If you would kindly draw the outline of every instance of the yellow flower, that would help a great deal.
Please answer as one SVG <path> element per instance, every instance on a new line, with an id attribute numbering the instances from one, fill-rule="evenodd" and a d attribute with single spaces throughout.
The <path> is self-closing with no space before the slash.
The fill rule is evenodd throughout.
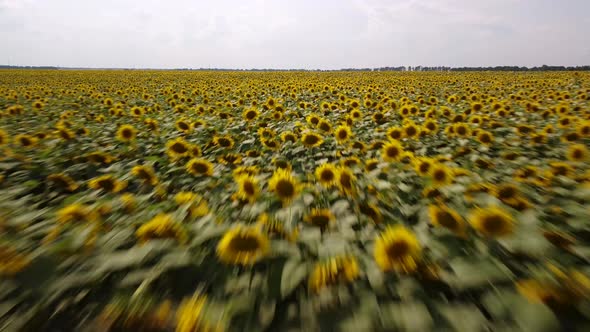
<path id="1" fill-rule="evenodd" d="M 147 165 L 137 165 L 132 168 L 132 169 L 131 173 L 136 177 L 144 181 L 144 183 L 154 186 L 158 183 L 158 179 L 153 168 L 151 166 Z"/>
<path id="2" fill-rule="evenodd" d="M 337 127 L 334 134 L 337 141 L 337 142 L 342 144 L 352 137 L 352 131 L 350 127 L 345 125 L 339 125 L 341 126 Z"/>
<path id="3" fill-rule="evenodd" d="M 218 257 L 223 263 L 235 265 L 241 265 L 245 266 L 252 265 L 265 257 L 269 253 L 270 247 L 268 238 L 258 228 L 239 225 L 234 227 L 225 233 L 218 244 L 216 252 Z"/>
<path id="4" fill-rule="evenodd" d="M 213 176 L 213 167 L 214 167 L 212 163 L 204 159 L 200 158 L 192 158 L 186 165 L 186 170 L 190 173 L 197 176 Z"/>
<path id="5" fill-rule="evenodd" d="M 137 131 L 132 125 L 124 124 L 119 127 L 116 134 L 118 140 L 119 140 L 123 142 L 128 142 L 132 141 L 136 138 L 137 132 Z"/>
<path id="6" fill-rule="evenodd" d="M 300 188 L 299 184 L 295 177 L 293 177 L 289 170 L 281 169 L 277 169 L 269 181 L 269 190 L 275 193 L 278 197 L 284 204 L 289 203 L 298 195 Z"/>
<path id="7" fill-rule="evenodd" d="M 309 147 L 316 147 L 320 146 L 323 142 L 323 140 L 322 136 L 314 132 L 307 132 L 305 133 L 304 133 L 301 140 L 304 146 Z"/>
<path id="8" fill-rule="evenodd" d="M 57 211 L 57 221 L 62 224 L 75 223 L 84 223 L 96 221 L 100 216 L 90 206 L 78 203 L 74 203 L 66 206 Z"/>
<path id="9" fill-rule="evenodd" d="M 183 300 L 177 310 L 176 315 L 176 332 L 221 332 L 224 330 L 221 322 L 214 324 L 208 322 L 205 316 L 207 304 L 207 297 L 199 293 L 195 293 L 190 299 Z"/>
<path id="10" fill-rule="evenodd" d="M 284 224 L 280 221 L 275 218 L 270 217 L 267 213 L 262 213 L 257 219 L 257 225 L 260 227 L 270 236 L 276 235 L 285 239 L 291 242 L 295 241 L 298 236 L 298 230 L 296 229 L 290 232 L 286 230 Z"/>
<path id="11" fill-rule="evenodd" d="M 334 186 L 336 184 L 337 176 L 337 168 L 332 164 L 327 163 L 321 165 L 316 168 L 315 173 L 316 178 L 323 186 L 328 187 Z"/>
<path id="12" fill-rule="evenodd" d="M 419 175 L 424 176 L 429 175 L 432 167 L 433 167 L 434 161 L 430 158 L 424 157 L 420 157 L 422 158 L 418 158 L 414 159 L 414 166 L 415 170 Z"/>
<path id="13" fill-rule="evenodd" d="M 7 144 L 9 141 L 9 136 L 5 130 L 0 129 L 0 146 L 3 145 Z"/>
<path id="14" fill-rule="evenodd" d="M 134 195 L 130 193 L 125 193 L 120 196 L 121 205 L 123 209 L 126 213 L 130 213 L 134 211 L 137 207 L 137 201 Z"/>
<path id="15" fill-rule="evenodd" d="M 127 184 L 126 182 L 117 180 L 113 175 L 106 174 L 92 179 L 88 182 L 88 186 L 92 189 L 98 190 L 102 190 L 106 192 L 115 193 L 119 192 L 126 188 Z"/>
<path id="16" fill-rule="evenodd" d="M 238 186 L 238 190 L 236 194 L 237 198 L 241 200 L 251 202 L 249 203 L 254 203 L 258 197 L 260 192 L 258 181 L 254 176 L 246 175 L 242 175 L 235 178 L 235 180 Z"/>
<path id="17" fill-rule="evenodd" d="M 381 155 L 382 159 L 386 162 L 391 162 L 398 161 L 402 155 L 404 151 L 404 150 L 400 144 L 396 141 L 391 141 L 387 143 L 382 147 Z"/>
<path id="18" fill-rule="evenodd" d="M 430 169 L 430 175 L 432 179 L 433 186 L 437 187 L 446 185 L 452 182 L 454 175 L 451 169 L 446 166 L 442 164 L 434 164 Z"/>
<path id="19" fill-rule="evenodd" d="M 9 246 L 4 244 L 0 244 L 0 276 L 6 276 L 10 277 L 23 270 L 30 265 L 31 259 L 25 254 L 20 253 L 15 249 Z"/>
<path id="20" fill-rule="evenodd" d="M 339 167 L 337 173 L 337 185 L 341 193 L 348 196 L 353 196 L 356 192 L 356 177 L 350 169 L 346 167 Z"/>
<path id="21" fill-rule="evenodd" d="M 192 123 L 187 120 L 183 119 L 180 119 L 176 121 L 175 126 L 179 131 L 185 133 L 185 134 L 190 133 L 193 127 L 192 128 Z"/>
<path id="22" fill-rule="evenodd" d="M 309 214 L 305 216 L 304 220 L 309 223 L 319 228 L 323 231 L 327 229 L 335 220 L 335 216 L 331 212 L 329 209 L 320 209 L 314 208 Z"/>
<path id="23" fill-rule="evenodd" d="M 567 159 L 571 161 L 583 161 L 587 159 L 589 154 L 588 150 L 584 144 L 573 144 L 568 147 L 566 154 Z"/>
<path id="24" fill-rule="evenodd" d="M 157 215 L 149 221 L 137 229 L 136 235 L 140 242 L 146 242 L 152 239 L 161 239 L 170 238 L 175 239 L 182 244 L 186 243 L 188 239 L 188 234 L 182 225 L 173 220 L 172 216 L 168 214 L 161 214 L 163 213 Z"/>
<path id="25" fill-rule="evenodd" d="M 14 142 L 16 143 L 22 147 L 26 148 L 30 148 L 36 145 L 37 141 L 38 140 L 34 137 L 26 134 L 19 134 L 14 137 Z"/>
<path id="26" fill-rule="evenodd" d="M 234 141 L 232 137 L 228 135 L 224 135 L 226 136 L 218 136 L 214 138 L 213 143 L 218 146 L 224 148 L 232 148 L 234 145 Z"/>
<path id="27" fill-rule="evenodd" d="M 316 263 L 315 267 L 310 275 L 308 283 L 310 289 L 314 292 L 318 292 L 324 288 L 333 285 L 341 283 L 349 283 L 355 280 L 359 277 L 359 266 L 357 260 L 354 256 L 346 255 L 333 257 L 323 262 Z"/>
<path id="28" fill-rule="evenodd" d="M 472 210 L 469 216 L 469 221 L 473 228 L 478 231 L 481 235 L 492 238 L 501 237 L 512 234 L 514 230 L 515 222 L 514 218 L 506 211 L 501 208 L 494 206 Z"/>
<path id="29" fill-rule="evenodd" d="M 395 226 L 389 226 L 381 233 L 377 237 L 375 241 L 374 254 L 374 259 L 381 270 L 386 271 L 393 271 L 405 273 L 410 273 L 416 271 L 419 261 L 421 260 L 422 250 L 421 246 L 413 232 L 400 224 Z"/>
<path id="30" fill-rule="evenodd" d="M 50 174 L 47 178 L 48 181 L 52 183 L 55 187 L 71 192 L 72 192 L 78 189 L 79 187 L 75 180 L 74 180 L 69 176 L 63 173 L 58 173 L 54 174 Z"/>
<path id="31" fill-rule="evenodd" d="M 441 226 L 446 228 L 458 235 L 464 235 L 465 227 L 465 223 L 463 218 L 454 210 L 444 205 L 429 205 L 428 210 L 428 214 L 433 225 L 437 226 Z"/>
<path id="32" fill-rule="evenodd" d="M 252 108 L 245 110 L 242 114 L 244 120 L 249 121 L 247 122 L 254 120 L 257 116 L 258 118 L 259 113 L 256 108 Z"/>
<path id="33" fill-rule="evenodd" d="M 188 155 L 190 146 L 190 144 L 180 137 L 176 138 L 176 139 L 168 141 L 166 145 L 167 151 L 167 153 L 171 158 L 176 159 L 183 157 Z"/>

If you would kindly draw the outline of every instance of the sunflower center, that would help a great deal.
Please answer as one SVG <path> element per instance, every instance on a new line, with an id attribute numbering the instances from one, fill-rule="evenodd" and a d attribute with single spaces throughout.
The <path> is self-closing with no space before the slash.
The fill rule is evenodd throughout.
<path id="1" fill-rule="evenodd" d="M 289 197 L 293 196 L 295 192 L 295 188 L 293 184 L 293 183 L 288 180 L 283 179 L 278 181 L 276 188 L 278 195 L 282 197 Z"/>
<path id="2" fill-rule="evenodd" d="M 104 180 L 99 180 L 97 184 L 103 189 L 107 191 L 113 191 L 115 187 L 115 184 L 113 180 L 109 179 L 102 179 Z"/>
<path id="3" fill-rule="evenodd" d="M 229 246 L 232 251 L 239 252 L 255 252 L 260 248 L 260 244 L 257 238 L 253 236 L 247 235 L 239 235 L 231 239 Z"/>
<path id="4" fill-rule="evenodd" d="M 581 159 L 583 156 L 583 151 L 579 149 L 575 149 L 572 154 L 572 157 L 577 160 L 577 159 Z"/>
<path id="5" fill-rule="evenodd" d="M 453 216 L 453 215 L 446 211 L 439 211 L 436 216 L 436 217 L 438 221 L 441 225 L 450 229 L 454 229 L 458 226 L 458 222 Z"/>
<path id="6" fill-rule="evenodd" d="M 253 196 L 255 193 L 255 188 L 254 184 L 250 181 L 245 181 L 243 184 L 243 189 L 245 193 L 249 196 Z"/>
<path id="7" fill-rule="evenodd" d="M 319 137 L 315 135 L 306 135 L 304 141 L 305 144 L 310 145 L 314 145 L 318 143 L 319 141 Z"/>
<path id="8" fill-rule="evenodd" d="M 338 133 L 338 138 L 341 139 L 346 139 L 348 137 L 348 133 L 344 130 L 340 130 Z"/>
<path id="9" fill-rule="evenodd" d="M 350 175 L 346 173 L 341 173 L 339 181 L 340 183 L 343 188 L 351 188 L 352 186 L 352 179 Z"/>
<path id="10" fill-rule="evenodd" d="M 406 129 L 406 135 L 411 137 L 412 136 L 416 135 L 417 131 L 417 129 L 415 127 L 411 126 L 407 128 Z"/>
<path id="11" fill-rule="evenodd" d="M 218 144 L 223 147 L 229 147 L 231 145 L 231 141 L 229 139 L 225 138 L 221 138 L 218 140 Z"/>
<path id="12" fill-rule="evenodd" d="M 440 169 L 438 170 L 436 170 L 433 174 L 434 179 L 437 181 L 443 181 L 447 178 L 447 174 L 444 170 Z"/>
<path id="13" fill-rule="evenodd" d="M 20 140 L 21 145 L 25 146 L 29 146 L 33 143 L 32 142 L 29 138 L 25 137 L 21 137 Z"/>
<path id="14" fill-rule="evenodd" d="M 187 123 L 183 122 L 179 122 L 178 125 L 178 127 L 182 130 L 187 130 L 189 129 L 189 125 Z"/>
<path id="15" fill-rule="evenodd" d="M 400 152 L 399 148 L 395 147 L 388 147 L 386 151 L 387 156 L 393 158 L 397 157 L 400 153 Z"/>
<path id="16" fill-rule="evenodd" d="M 483 222 L 483 227 L 487 232 L 491 233 L 495 233 L 499 232 L 503 229 L 505 225 L 505 221 L 501 216 L 495 215 L 490 215 L 485 218 Z"/>
<path id="17" fill-rule="evenodd" d="M 122 134 L 123 137 L 127 139 L 131 138 L 133 135 L 133 134 L 132 130 L 125 128 L 127 129 L 123 129 Z"/>
<path id="18" fill-rule="evenodd" d="M 191 167 L 194 171 L 198 173 L 203 174 L 207 173 L 209 169 L 207 165 L 203 163 L 197 162 L 198 163 L 193 163 Z"/>
<path id="19" fill-rule="evenodd" d="M 431 165 L 429 163 L 425 162 L 424 162 L 419 165 L 419 169 L 421 173 L 427 173 L 429 170 Z"/>
<path id="20" fill-rule="evenodd" d="M 515 188 L 513 187 L 504 187 L 499 190 L 498 195 L 500 199 L 504 199 L 504 200 L 512 198 L 516 195 L 517 192 Z"/>
<path id="21" fill-rule="evenodd" d="M 485 133 L 484 133 L 480 135 L 480 141 L 484 143 L 489 143 L 491 140 L 491 138 L 489 134 Z"/>
<path id="22" fill-rule="evenodd" d="M 184 153 L 188 151 L 188 149 L 185 144 L 178 142 L 175 143 L 171 145 L 171 150 L 177 153 Z"/>
<path id="23" fill-rule="evenodd" d="M 246 118 L 250 120 L 251 120 L 256 117 L 256 112 L 254 111 L 250 111 L 246 113 Z"/>
<path id="24" fill-rule="evenodd" d="M 333 181 L 335 177 L 335 174 L 330 170 L 323 170 L 320 175 L 321 180 L 326 182 Z"/>
<path id="25" fill-rule="evenodd" d="M 457 134 L 461 135 L 465 135 L 467 131 L 465 127 L 461 126 L 457 127 L 456 130 Z"/>
<path id="26" fill-rule="evenodd" d="M 311 217 L 311 223 L 323 229 L 325 229 L 327 226 L 330 220 L 329 216 L 323 215 L 315 215 Z"/>
<path id="27" fill-rule="evenodd" d="M 387 256 L 393 259 L 398 259 L 408 254 L 410 249 L 410 248 L 409 244 L 405 241 L 401 240 L 403 241 L 396 241 L 390 244 L 387 248 L 386 253 L 387 251 Z"/>

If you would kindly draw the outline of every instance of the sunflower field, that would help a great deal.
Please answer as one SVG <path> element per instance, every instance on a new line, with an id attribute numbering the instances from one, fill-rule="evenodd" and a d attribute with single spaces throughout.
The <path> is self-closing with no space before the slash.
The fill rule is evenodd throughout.
<path id="1" fill-rule="evenodd" d="M 573 72 L 510 73 L 506 72 L 281 72 L 0 70 L 0 330 L 26 331 L 588 331 L 590 325 L 590 74 Z"/>

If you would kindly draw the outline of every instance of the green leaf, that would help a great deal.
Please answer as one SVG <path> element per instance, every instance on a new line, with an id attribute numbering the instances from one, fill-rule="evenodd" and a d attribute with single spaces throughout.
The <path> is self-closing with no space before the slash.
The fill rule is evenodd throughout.
<path id="1" fill-rule="evenodd" d="M 281 277 L 281 297 L 284 298 L 290 295 L 292 291 L 296 289 L 304 280 L 308 274 L 308 264 L 295 259 L 291 259 L 286 262 L 283 269 Z"/>
<path id="2" fill-rule="evenodd" d="M 381 316 L 383 327 L 387 329 L 397 329 L 401 331 L 428 331 L 432 329 L 434 322 L 425 304 L 420 302 L 401 302 L 382 306 L 382 314 Z"/>
<path id="3" fill-rule="evenodd" d="M 484 331 L 487 321 L 481 312 L 476 306 L 471 304 L 459 305 L 455 305 L 444 303 L 439 306 L 439 311 L 441 314 L 454 329 L 461 332 L 466 331 Z"/>

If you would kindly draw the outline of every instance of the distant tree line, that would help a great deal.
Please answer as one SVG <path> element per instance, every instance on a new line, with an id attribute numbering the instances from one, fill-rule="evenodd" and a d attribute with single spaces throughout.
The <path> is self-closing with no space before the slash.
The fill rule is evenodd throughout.
<path id="1" fill-rule="evenodd" d="M 184 68 L 166 69 L 142 68 L 149 70 L 169 70 L 192 71 L 245 71 L 258 72 L 281 71 L 308 71 L 313 72 L 336 71 L 427 71 L 501 71 L 524 72 L 547 71 L 590 71 L 590 65 L 582 66 L 553 66 L 543 65 L 534 67 L 514 66 L 476 67 L 458 67 L 436 66 L 432 67 L 426 66 L 408 66 L 369 68 L 344 68 L 337 70 L 325 70 L 317 69 L 313 70 L 305 69 L 240 69 L 214 68 Z M 135 70 L 143 70 L 140 68 L 135 69 L 127 68 L 79 68 L 67 67 L 45 66 L 20 66 L 0 65 L 0 69 L 39 69 L 48 70 L 71 69 L 98 69 Z"/>

